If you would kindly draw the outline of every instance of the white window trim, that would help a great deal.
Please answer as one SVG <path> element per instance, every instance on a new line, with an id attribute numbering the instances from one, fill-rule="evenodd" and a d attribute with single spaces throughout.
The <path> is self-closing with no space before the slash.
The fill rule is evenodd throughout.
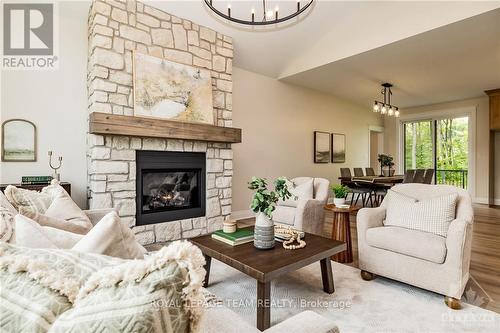
<path id="1" fill-rule="evenodd" d="M 423 120 L 438 120 L 450 118 L 462 117 L 469 116 L 469 122 L 468 167 L 468 191 L 472 197 L 476 197 L 476 130 L 477 106 L 470 106 L 465 107 L 448 109 L 436 109 L 432 111 L 402 115 L 398 120 L 397 130 L 398 148 L 397 146 L 399 156 L 398 161 L 398 172 L 403 174 L 404 162 L 403 127 L 403 123 L 407 122 Z"/>

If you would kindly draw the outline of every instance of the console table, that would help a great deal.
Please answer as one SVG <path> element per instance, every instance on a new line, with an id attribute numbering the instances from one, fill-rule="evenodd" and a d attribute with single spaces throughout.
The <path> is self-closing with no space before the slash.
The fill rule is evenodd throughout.
<path id="1" fill-rule="evenodd" d="M 41 189 L 51 184 L 4 184 L 0 184 L 0 191 L 4 192 L 5 188 L 9 185 L 11 185 L 16 186 L 16 187 L 30 190 L 41 191 Z M 60 184 L 66 191 L 70 196 L 71 194 L 71 184 L 67 182 L 60 182 Z"/>

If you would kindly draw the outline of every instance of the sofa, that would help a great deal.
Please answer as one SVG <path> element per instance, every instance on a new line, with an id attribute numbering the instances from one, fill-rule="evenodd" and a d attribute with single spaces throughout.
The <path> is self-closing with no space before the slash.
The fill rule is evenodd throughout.
<path id="1" fill-rule="evenodd" d="M 385 225 L 384 221 L 387 213 L 387 196 L 379 208 L 364 208 L 359 211 L 357 217 L 357 223 L 359 266 L 362 278 L 366 280 L 372 280 L 376 274 L 409 284 L 441 294 L 445 296 L 445 303 L 451 308 L 456 309 L 460 308 L 460 300 L 469 277 L 473 221 L 473 212 L 470 195 L 463 189 L 446 185 L 408 184 L 400 184 L 391 189 L 396 192 L 418 200 L 436 200 L 441 197 L 452 194 L 456 194 L 456 206 L 453 219 L 449 225 L 446 236 L 441 236 L 433 233 Z M 406 206 L 402 206 L 398 209 L 405 210 Z"/>
<path id="2" fill-rule="evenodd" d="M 144 259 L 128 260 L 94 253 L 55 248 L 29 248 L 15 245 L 15 240 L 10 244 L 0 240 L 0 279 L 2 283 L 0 290 L 0 332 L 89 332 L 98 331 L 183 333 L 192 332 L 212 333 L 237 332 L 259 332 L 256 328 L 246 322 L 233 311 L 213 301 L 217 298 L 202 287 L 204 275 L 204 258 L 199 249 L 187 241 L 178 241 L 157 251 L 146 254 Z M 290 333 L 301 332 L 335 333 L 339 330 L 332 321 L 310 311 L 305 311 L 264 331 L 269 333 L 284 332 Z M 114 209 L 100 209 L 83 211 L 94 227 Z"/>
<path id="3" fill-rule="evenodd" d="M 327 203 L 329 195 L 329 180 L 322 178 L 298 177 L 291 180 L 289 187 L 290 191 L 294 197 L 285 201 L 281 200 L 277 203 L 275 211 L 273 213 L 273 221 L 278 224 L 282 224 L 292 226 L 296 229 L 315 234 L 322 235 L 325 214 L 324 207 Z"/>

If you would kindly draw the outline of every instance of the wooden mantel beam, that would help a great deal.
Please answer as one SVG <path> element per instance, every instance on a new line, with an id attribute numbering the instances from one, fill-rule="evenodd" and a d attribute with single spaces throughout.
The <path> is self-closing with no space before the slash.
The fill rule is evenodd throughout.
<path id="1" fill-rule="evenodd" d="M 202 141 L 226 143 L 241 143 L 241 129 L 237 128 L 223 127 L 198 123 L 189 123 L 160 119 L 144 117 L 117 115 L 104 113 L 92 112 L 89 118 L 89 130 L 91 134 L 112 135 L 117 135 L 143 137 L 178 139 Z"/>

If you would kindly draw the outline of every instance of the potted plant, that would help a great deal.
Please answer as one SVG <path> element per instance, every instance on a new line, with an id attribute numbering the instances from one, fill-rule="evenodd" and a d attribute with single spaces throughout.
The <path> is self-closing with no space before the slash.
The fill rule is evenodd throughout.
<path id="1" fill-rule="evenodd" d="M 256 214 L 256 221 L 254 231 L 254 246 L 259 249 L 270 249 L 274 247 L 274 224 L 272 220 L 272 214 L 275 209 L 276 204 L 279 199 L 285 200 L 290 198 L 293 195 L 288 191 L 287 180 L 285 177 L 280 177 L 275 180 L 274 185 L 274 191 L 268 190 L 267 180 L 263 178 L 252 177 L 252 179 L 248 184 L 248 188 L 255 191 L 252 200 L 250 207 Z"/>
<path id="2" fill-rule="evenodd" d="M 380 163 L 381 167 L 381 175 L 386 176 L 391 176 L 394 174 L 395 170 L 391 169 L 394 165 L 393 158 L 391 155 L 385 154 L 379 154 L 378 157 L 378 162 Z M 387 167 L 387 169 L 384 168 Z"/>
<path id="3" fill-rule="evenodd" d="M 338 185 L 333 185 L 331 188 L 333 192 L 334 196 L 334 201 L 333 199 L 334 205 L 338 207 L 338 206 L 345 205 L 345 199 L 348 193 L 348 189 L 347 187 L 343 185 L 337 184 Z"/>

